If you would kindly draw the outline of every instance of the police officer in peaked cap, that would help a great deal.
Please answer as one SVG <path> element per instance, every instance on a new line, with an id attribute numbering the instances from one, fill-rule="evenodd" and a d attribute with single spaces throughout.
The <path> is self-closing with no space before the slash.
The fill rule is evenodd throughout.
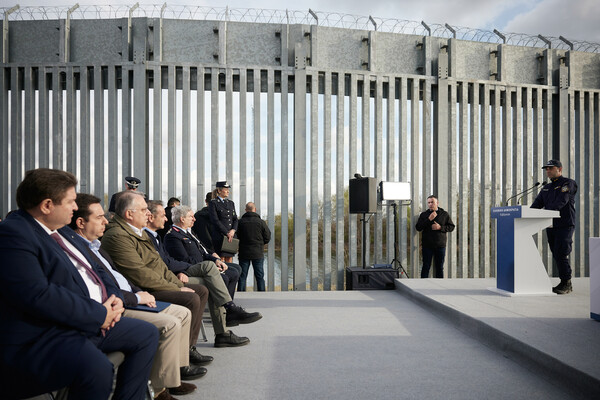
<path id="1" fill-rule="evenodd" d="M 575 197 L 578 187 L 575 181 L 562 175 L 562 162 L 553 159 L 548 161 L 543 167 L 550 182 L 545 184 L 532 204 L 531 208 L 554 210 L 560 211 L 560 217 L 553 219 L 552 226 L 546 229 L 549 246 L 557 265 L 561 282 L 552 291 L 558 294 L 566 294 L 572 291 L 571 277 L 572 271 L 569 262 L 569 255 L 572 249 L 572 239 L 575 227 Z"/>
<path id="2" fill-rule="evenodd" d="M 226 181 L 217 181 L 215 186 L 217 194 L 216 198 L 212 199 L 208 206 L 209 215 L 212 225 L 212 235 L 215 251 L 227 262 L 231 263 L 234 254 L 220 251 L 224 238 L 231 242 L 237 230 L 238 224 L 238 219 L 235 208 L 235 203 L 228 198 L 231 185 Z"/>

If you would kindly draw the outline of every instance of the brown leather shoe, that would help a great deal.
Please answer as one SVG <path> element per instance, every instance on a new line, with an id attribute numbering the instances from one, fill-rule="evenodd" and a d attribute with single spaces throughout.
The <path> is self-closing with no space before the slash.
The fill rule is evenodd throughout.
<path id="1" fill-rule="evenodd" d="M 156 397 L 155 396 L 154 400 L 178 400 L 175 398 L 170 395 L 169 390 L 165 389 Z"/>
<path id="2" fill-rule="evenodd" d="M 193 384 L 185 382 L 181 382 L 181 385 L 177 387 L 173 388 L 168 388 L 169 393 L 172 395 L 186 395 L 193 392 L 197 389 L 197 386 Z"/>

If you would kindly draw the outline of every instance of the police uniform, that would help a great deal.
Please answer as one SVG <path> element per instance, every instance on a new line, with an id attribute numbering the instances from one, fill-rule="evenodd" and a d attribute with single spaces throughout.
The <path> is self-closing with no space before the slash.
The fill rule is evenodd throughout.
<path id="1" fill-rule="evenodd" d="M 223 238 L 232 229 L 237 231 L 238 225 L 238 219 L 235 208 L 235 203 L 227 198 L 223 199 L 218 197 L 211 200 L 208 205 L 209 215 L 212 225 L 212 237 L 215 251 L 222 257 L 233 257 L 233 254 L 229 253 L 222 253 L 221 249 Z M 217 182 L 217 187 L 230 187 L 224 182 Z M 226 185 L 228 186 L 218 186 L 220 185 Z"/>
<path id="2" fill-rule="evenodd" d="M 543 187 L 530 207 L 533 208 L 552 210 L 556 210 L 560 212 L 560 217 L 553 219 L 552 227 L 546 229 L 549 246 L 557 265 L 561 282 L 570 280 L 572 272 L 568 257 L 572 249 L 572 238 L 575 226 L 575 197 L 578 187 L 575 181 L 565 177 L 561 176 L 552 180 Z M 550 160 L 544 168 L 551 166 L 562 166 L 561 162 L 554 160 Z"/>

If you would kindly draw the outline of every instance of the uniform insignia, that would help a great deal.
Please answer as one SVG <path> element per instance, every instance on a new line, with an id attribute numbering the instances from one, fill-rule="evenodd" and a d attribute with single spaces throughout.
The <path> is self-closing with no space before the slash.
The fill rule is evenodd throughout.
<path id="1" fill-rule="evenodd" d="M 568 186 L 563 186 L 561 190 L 563 192 L 567 192 L 569 190 Z"/>

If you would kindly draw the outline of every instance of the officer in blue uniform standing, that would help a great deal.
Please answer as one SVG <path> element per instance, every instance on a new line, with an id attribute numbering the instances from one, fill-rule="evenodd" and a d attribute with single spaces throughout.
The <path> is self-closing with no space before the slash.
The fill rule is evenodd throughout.
<path id="1" fill-rule="evenodd" d="M 557 265 L 559 272 L 560 282 L 557 286 L 553 288 L 553 292 L 559 294 L 566 294 L 572 292 L 571 276 L 572 272 L 568 257 L 572 249 L 572 238 L 575 226 L 575 197 L 578 188 L 577 183 L 573 180 L 562 176 L 562 163 L 558 160 L 549 160 L 543 167 L 550 182 L 544 186 L 532 204 L 531 208 L 545 209 L 550 210 L 556 210 L 560 212 L 560 218 L 554 218 L 552 226 L 546 229 L 549 246 Z"/>
<path id="2" fill-rule="evenodd" d="M 232 200 L 228 199 L 230 186 L 227 181 L 216 181 L 217 197 L 211 200 L 208 206 L 209 215 L 212 225 L 212 235 L 215 252 L 227 263 L 231 263 L 234 254 L 222 252 L 221 247 L 225 236 L 230 243 L 233 238 L 238 226 L 238 219 L 235 208 L 235 204 Z"/>

